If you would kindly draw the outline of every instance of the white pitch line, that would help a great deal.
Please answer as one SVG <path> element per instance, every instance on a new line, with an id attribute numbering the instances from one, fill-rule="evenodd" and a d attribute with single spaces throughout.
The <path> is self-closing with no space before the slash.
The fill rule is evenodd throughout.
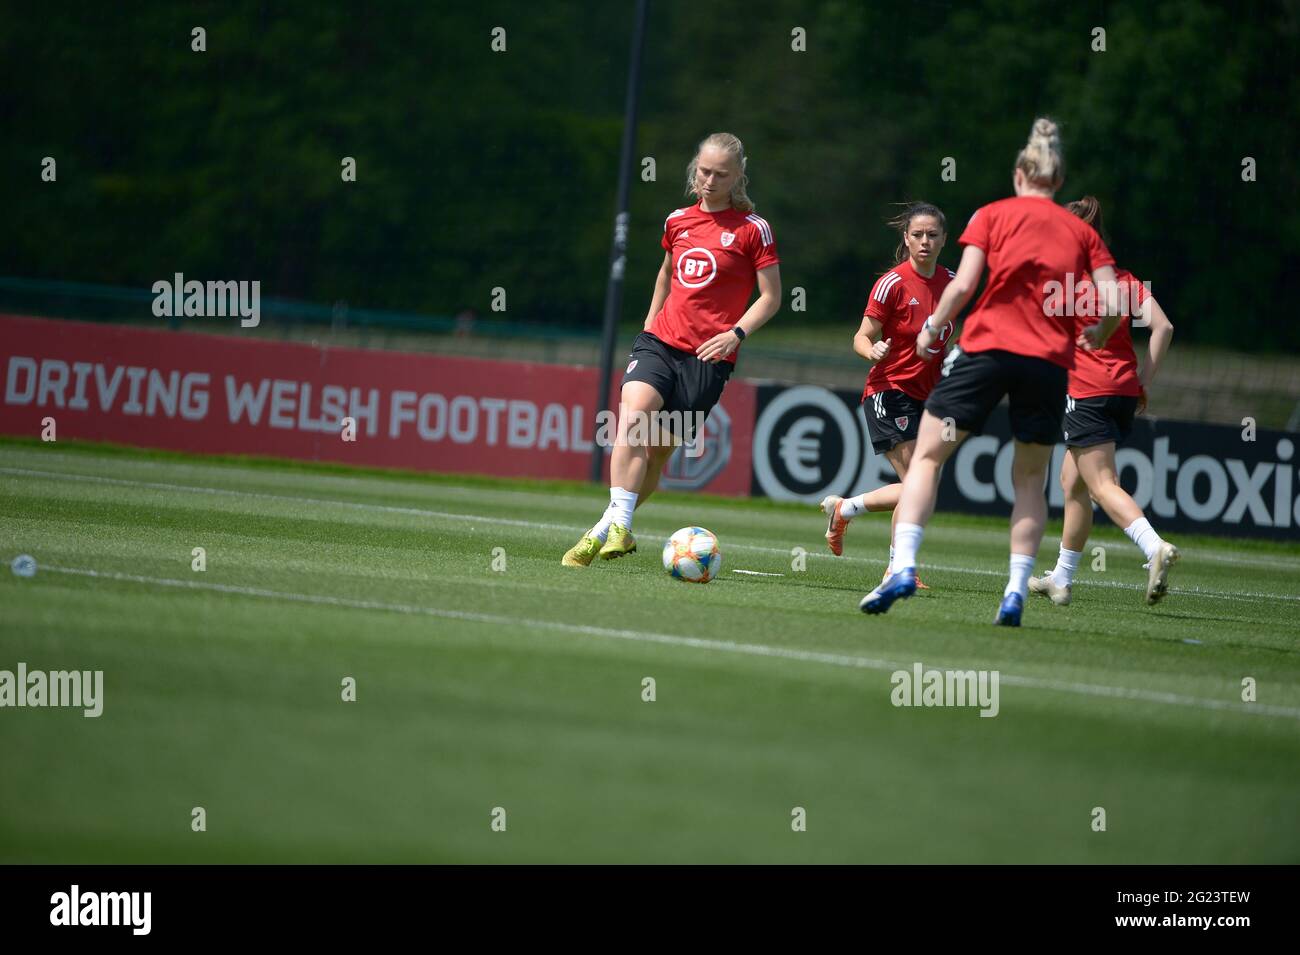
<path id="1" fill-rule="evenodd" d="M 782 577 L 786 575 L 782 573 L 761 572 L 742 569 L 735 569 L 729 572 L 731 573 L 756 576 L 775 577 Z"/>
<path id="2" fill-rule="evenodd" d="M 1226 553 L 1219 549 L 1201 546 L 1196 549 L 1196 560 L 1278 569 L 1300 569 L 1300 561 L 1282 556 L 1252 557 Z M 550 503 L 560 498 L 572 500 L 585 499 L 572 492 L 557 493 L 509 488 L 505 493 L 537 498 Z M 365 482 L 378 482 L 386 479 L 369 475 L 328 474 L 319 476 L 334 484 L 359 485 Z M 169 467 L 203 475 L 211 472 L 212 466 L 200 462 L 192 463 L 168 462 Z M 437 490 L 467 495 L 481 494 L 484 488 L 440 483 Z M 85 459 L 79 455 L 42 449 L 39 456 L 45 459 L 53 458 L 75 464 Z M 68 472 L 33 471 L 25 471 L 30 474 L 91 480 L 114 480 Z M 405 476 L 401 482 L 403 490 L 425 491 L 430 486 Z M 257 469 L 235 467 L 231 471 L 256 477 L 262 472 Z M 524 525 L 571 530 L 575 525 L 528 524 Z M 0 468 L 0 472 L 24 473 L 24 469 L 12 468 Z M 179 489 L 192 489 L 186 485 L 157 485 Z M 147 485 L 148 482 L 134 482 L 118 478 L 128 484 Z M 426 511 L 411 508 L 414 513 L 444 513 Z M 283 495 L 266 494 L 267 497 L 283 499 Z M 221 488 L 201 489 L 221 493 Z M 332 503 L 350 504 L 332 499 Z M 485 521 L 498 519 L 478 518 Z"/>
<path id="3" fill-rule="evenodd" d="M 549 530 L 575 531 L 575 525 L 513 519 L 381 504 L 200 486 L 110 478 L 94 475 L 5 467 L 0 467 L 0 473 L 21 476 L 45 477 L 75 481 L 214 495 L 226 495 L 287 502 L 341 507 L 460 521 Z M 1253 592 L 1224 592 L 1194 587 L 1171 587 L 1168 593 L 1212 597 L 1248 602 L 1264 600 L 1279 600 L 1300 602 L 1300 595 Z M 930 563 L 926 562 L 922 566 L 931 570 L 987 576 L 1005 577 L 1005 571 Z M 788 549 L 736 542 L 727 544 L 730 548 L 790 557 Z M 813 550 L 807 552 L 807 556 L 825 559 L 866 563 L 876 565 L 883 564 L 884 560 L 845 556 L 837 557 L 828 553 Z M 1144 591 L 1144 586 L 1106 580 L 1086 582 L 1087 586 L 1104 587 L 1133 591 Z"/>
<path id="4" fill-rule="evenodd" d="M 195 590 L 205 590 L 236 595 L 457 620 L 544 629 L 607 638 L 773 658 L 841 667 L 893 672 L 912 669 L 910 664 L 857 656 L 766 645 L 719 640 L 500 615 L 276 590 L 74 568 L 47 566 L 42 569 L 47 572 Z M 1176 705 L 1300 720 L 1300 708 L 1257 703 L 1247 704 L 1150 690 L 1001 675 L 1000 682 L 1030 689 Z M 970 669 L 935 665 L 931 669 Z"/>

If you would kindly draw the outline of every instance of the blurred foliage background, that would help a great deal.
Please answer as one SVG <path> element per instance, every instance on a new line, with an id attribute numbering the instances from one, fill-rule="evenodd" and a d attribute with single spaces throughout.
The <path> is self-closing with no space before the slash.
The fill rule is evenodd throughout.
<path id="1" fill-rule="evenodd" d="M 189 278 L 261 279 L 264 295 L 449 316 L 471 307 L 490 319 L 491 289 L 505 287 L 510 319 L 595 328 L 600 320 L 609 249 L 633 6 L 630 2 L 484 3 L 85 3 L 9 5 L 0 37 L 0 117 L 5 137 L 0 197 L 11 228 L 0 253 L 0 275 L 147 287 L 179 270 Z M 809 311 L 781 322 L 856 324 L 873 278 L 890 265 L 895 236 L 883 225 L 893 202 L 918 197 L 940 204 L 951 223 L 945 263 L 956 266 L 960 229 L 976 207 L 1010 193 L 1011 165 L 1035 115 L 1048 113 L 1062 123 L 1069 173 L 1060 201 L 1091 192 L 1101 197 L 1118 262 L 1151 283 L 1185 341 L 1259 351 L 1296 350 L 1300 327 L 1278 303 L 1300 261 L 1300 207 L 1297 200 L 1300 2 L 1220 4 L 1189 0 L 1061 5 L 1024 0 L 890 3 L 715 0 L 709 4 L 651 0 L 636 156 L 656 159 L 656 181 L 633 180 L 625 319 L 641 319 L 662 253 L 657 242 L 666 212 L 683 205 L 684 167 L 703 135 L 724 128 L 742 137 L 750 153 L 751 194 L 777 234 L 785 288 L 804 287 Z M 44 156 L 57 160 L 57 182 L 39 179 Z M 340 179 L 344 156 L 356 157 L 357 182 Z M 191 51 L 191 29 L 205 28 L 207 52 Z M 1257 182 L 1242 181 L 1243 157 L 1257 162 Z M 492 29 L 506 29 L 506 52 L 491 50 Z M 790 49 L 795 27 L 806 29 L 806 53 Z M 956 181 L 940 179 L 944 156 L 956 160 Z M 1105 52 L 1093 51 L 1095 27 L 1105 28 Z"/>

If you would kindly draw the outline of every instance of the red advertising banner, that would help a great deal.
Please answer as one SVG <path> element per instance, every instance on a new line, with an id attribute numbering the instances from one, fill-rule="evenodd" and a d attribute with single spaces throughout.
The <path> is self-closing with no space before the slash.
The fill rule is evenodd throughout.
<path id="1" fill-rule="evenodd" d="M 226 336 L 0 315 L 0 373 L 4 376 L 0 434 L 39 436 L 44 418 L 55 418 L 58 437 L 97 440 L 191 452 L 252 454 L 432 471 L 544 478 L 585 479 L 596 434 L 592 396 L 598 384 L 594 368 L 326 347 Z M 679 451 L 665 471 L 664 486 L 744 496 L 750 492 L 750 455 L 757 392 L 751 383 L 735 380 L 710 418 L 699 447 L 689 455 Z M 344 418 L 355 421 L 355 440 L 344 440 Z"/>

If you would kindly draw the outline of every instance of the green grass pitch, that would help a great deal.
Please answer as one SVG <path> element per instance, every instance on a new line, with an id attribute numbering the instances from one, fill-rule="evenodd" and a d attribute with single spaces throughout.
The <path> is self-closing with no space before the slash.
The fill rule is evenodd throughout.
<path id="1" fill-rule="evenodd" d="M 1144 607 L 1139 553 L 1112 527 L 1089 543 L 1106 547 L 1106 571 L 1083 568 L 1069 609 L 1031 598 L 1020 631 L 990 626 L 1006 571 L 1006 521 L 937 514 L 922 549 L 923 578 L 934 587 L 877 618 L 858 613 L 858 598 L 879 580 L 887 547 L 888 515 L 864 515 L 849 528 L 845 559 L 826 553 L 816 507 L 663 494 L 637 512 L 638 555 L 577 571 L 560 567 L 559 557 L 603 509 L 604 491 L 575 484 L 440 477 L 13 441 L 0 443 L 0 556 L 35 555 L 37 576 L 0 575 L 0 668 L 103 670 L 103 716 L 52 708 L 0 709 L 0 862 L 1016 862 L 1155 863 L 1300 862 L 1300 548 L 1171 535 L 1184 552 L 1165 603 Z M 892 706 L 892 671 L 925 667 L 999 671 L 999 715 L 983 719 L 974 708 Z M 658 552 L 671 531 L 695 523 L 719 534 L 725 573 L 704 587 L 665 576 Z M 1038 567 L 1054 556 L 1060 524 L 1048 529 Z M 1242 703 L 1242 680 L 1256 680 L 1258 702 Z M 206 810 L 206 832 L 191 831 L 193 807 Z M 344 677 L 356 679 L 356 702 L 341 700 Z M 206 548 L 206 571 L 191 569 L 193 548 Z M 792 569 L 794 547 L 807 550 L 806 571 Z M 655 679 L 655 701 L 643 702 L 643 678 Z M 1105 809 L 1106 831 L 1093 831 L 1094 807 Z M 505 809 L 505 832 L 492 829 L 495 808 Z M 791 826 L 797 806 L 805 810 L 806 832 Z"/>

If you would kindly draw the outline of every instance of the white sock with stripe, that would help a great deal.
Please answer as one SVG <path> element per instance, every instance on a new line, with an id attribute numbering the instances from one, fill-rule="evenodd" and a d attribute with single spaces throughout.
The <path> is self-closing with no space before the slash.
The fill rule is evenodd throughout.
<path id="1" fill-rule="evenodd" d="M 590 530 L 586 536 L 597 538 L 602 544 L 607 540 L 609 527 L 613 523 L 614 513 L 612 504 L 607 507 L 600 520 Z"/>
<path id="2" fill-rule="evenodd" d="M 612 513 L 611 518 L 612 523 L 618 524 L 630 532 L 632 526 L 633 514 L 638 494 L 619 487 L 611 487 L 610 492 L 611 499 L 609 509 Z"/>
<path id="3" fill-rule="evenodd" d="M 857 496 L 843 499 L 840 512 L 843 519 L 850 519 L 868 510 L 866 509 L 865 493 Z"/>

